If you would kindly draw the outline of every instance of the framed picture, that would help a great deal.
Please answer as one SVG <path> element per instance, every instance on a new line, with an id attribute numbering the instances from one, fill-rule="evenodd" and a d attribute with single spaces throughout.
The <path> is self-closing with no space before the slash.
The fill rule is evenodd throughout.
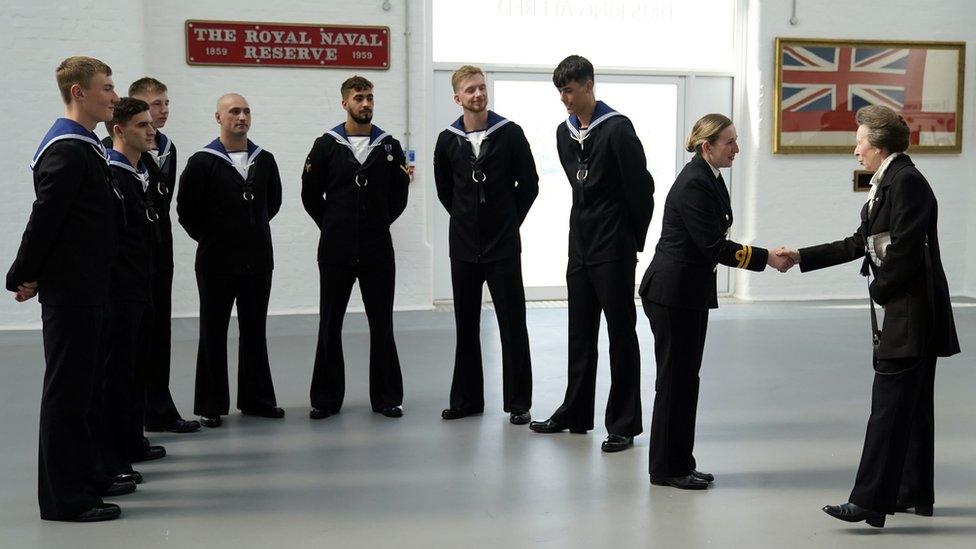
<path id="1" fill-rule="evenodd" d="M 774 132 L 773 153 L 851 153 L 855 144 L 855 112 L 861 107 L 874 104 L 889 106 L 903 116 L 911 129 L 909 152 L 960 153 L 962 148 L 963 92 L 965 53 L 965 42 L 906 42 L 863 40 L 832 40 L 777 37 L 775 43 Z"/>
<path id="2" fill-rule="evenodd" d="M 853 175 L 853 191 L 858 192 L 868 192 L 871 187 L 871 181 L 875 172 L 870 170 L 854 170 Z"/>

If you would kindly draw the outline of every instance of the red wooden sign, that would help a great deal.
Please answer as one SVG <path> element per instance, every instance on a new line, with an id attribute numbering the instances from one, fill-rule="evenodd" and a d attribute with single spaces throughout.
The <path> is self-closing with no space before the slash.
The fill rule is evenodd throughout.
<path id="1" fill-rule="evenodd" d="M 388 27 L 374 26 L 351 26 L 186 20 L 186 62 L 191 65 L 278 66 L 295 67 L 388 69 L 390 61 L 390 32 Z"/>

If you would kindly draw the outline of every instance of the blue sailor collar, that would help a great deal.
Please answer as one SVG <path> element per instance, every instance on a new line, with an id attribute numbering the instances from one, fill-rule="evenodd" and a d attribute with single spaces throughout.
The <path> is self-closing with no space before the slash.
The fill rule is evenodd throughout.
<path id="1" fill-rule="evenodd" d="M 200 152 L 208 153 L 223 159 L 232 167 L 234 164 L 222 142 L 217 138 L 199 151 Z M 256 145 L 248 139 L 247 142 L 248 165 L 253 164 L 256 158 L 263 150 L 261 147 Z"/>
<path id="2" fill-rule="evenodd" d="M 137 167 L 133 167 L 126 156 L 122 153 L 114 149 L 108 149 L 107 152 L 109 165 L 118 167 L 130 172 L 136 176 L 143 176 L 149 171 L 141 160 L 140 160 Z"/>
<path id="3" fill-rule="evenodd" d="M 158 130 L 156 130 L 156 142 L 158 154 L 159 158 L 163 158 L 169 155 L 171 150 L 172 144 L 171 140 L 164 134 Z"/>
<path id="4" fill-rule="evenodd" d="M 106 149 L 95 133 L 89 130 L 77 122 L 66 118 L 58 118 L 41 141 L 30 164 L 30 169 L 34 169 L 45 151 L 55 142 L 67 139 L 73 139 L 82 141 L 91 144 L 100 155 L 108 161 Z"/>
<path id="5" fill-rule="evenodd" d="M 587 137 L 590 131 L 601 123 L 610 118 L 616 116 L 621 116 L 623 115 L 607 105 L 602 101 L 597 101 L 586 135 L 581 140 L 580 135 L 580 123 L 577 115 L 571 115 L 566 119 L 566 124 L 571 134 L 577 141 L 581 141 Z"/>
<path id="6" fill-rule="evenodd" d="M 345 128 L 345 124 L 343 123 L 325 132 L 330 135 L 339 143 L 347 147 L 352 148 L 351 144 L 348 140 L 349 136 Z M 371 149 L 379 145 L 389 134 L 374 124 L 371 128 L 368 149 Z"/>
<path id="7" fill-rule="evenodd" d="M 511 121 L 499 115 L 493 111 L 488 110 L 487 128 L 485 131 L 485 137 L 487 137 L 494 132 Z M 464 128 L 463 120 L 463 116 L 461 116 L 446 129 L 462 137 L 467 138 L 467 133 Z"/>

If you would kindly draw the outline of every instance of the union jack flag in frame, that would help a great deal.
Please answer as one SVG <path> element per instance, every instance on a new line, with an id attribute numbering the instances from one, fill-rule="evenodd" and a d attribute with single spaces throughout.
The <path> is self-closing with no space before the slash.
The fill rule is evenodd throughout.
<path id="1" fill-rule="evenodd" d="M 856 125 L 854 114 L 860 107 L 877 104 L 888 106 L 901 114 L 911 129 L 909 152 L 933 152 L 960 153 L 962 146 L 963 94 L 965 55 L 965 42 L 909 42 L 775 38 L 775 71 L 773 153 L 851 153 L 855 144 Z"/>

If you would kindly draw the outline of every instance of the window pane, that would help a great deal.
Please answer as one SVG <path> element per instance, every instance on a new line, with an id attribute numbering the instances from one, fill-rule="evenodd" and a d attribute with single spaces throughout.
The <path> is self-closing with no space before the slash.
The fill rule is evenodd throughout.
<path id="1" fill-rule="evenodd" d="M 683 69 L 709 71 L 734 71 L 733 48 L 734 0 L 433 0 L 433 60 L 437 62 L 535 65 L 554 66 L 568 54 L 575 53 L 585 56 L 598 68 Z M 477 22 L 473 32 L 472 22 Z"/>
<path id="2" fill-rule="evenodd" d="M 540 177 L 540 192 L 521 230 L 523 249 L 522 258 L 525 287 L 565 287 L 565 274 L 568 255 L 568 219 L 572 201 L 571 188 L 560 165 L 555 144 L 555 131 L 558 124 L 566 119 L 566 111 L 550 81 L 494 80 L 493 110 L 521 125 L 530 143 Z M 646 252 L 639 256 L 638 276 L 643 273 L 659 237 L 664 199 L 675 177 L 677 105 L 678 90 L 676 84 L 601 82 L 596 85 L 597 97 L 630 118 L 644 147 L 649 169 L 655 181 L 655 212 L 645 246 Z"/>

